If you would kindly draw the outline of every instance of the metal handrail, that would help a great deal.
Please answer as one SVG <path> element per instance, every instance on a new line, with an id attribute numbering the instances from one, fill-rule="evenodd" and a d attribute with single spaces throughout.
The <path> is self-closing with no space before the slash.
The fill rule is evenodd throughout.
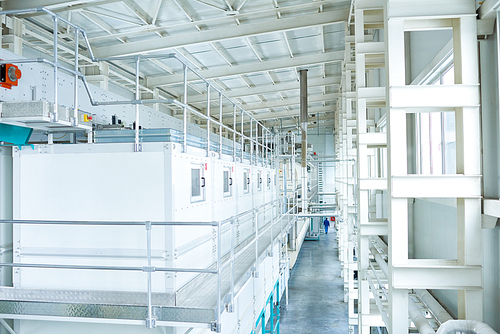
<path id="1" fill-rule="evenodd" d="M 277 223 L 281 224 L 281 234 L 291 224 L 290 219 L 285 227 L 282 223 L 284 217 L 296 216 L 296 209 L 295 205 L 285 213 L 279 212 L 264 229 L 259 230 L 258 224 L 252 240 L 236 252 L 233 237 L 233 224 L 236 220 L 253 213 L 255 218 L 255 213 L 267 207 L 283 201 L 283 197 L 268 202 L 234 216 L 223 220 L 208 222 L 183 222 L 161 221 L 154 222 L 150 221 L 85 221 L 25 220 L 0 220 L 0 224 L 43 225 L 108 226 L 145 226 L 147 231 L 147 266 L 142 267 L 132 266 L 108 266 L 74 265 L 45 264 L 35 263 L 0 263 L 0 267 L 25 268 L 64 269 L 89 270 L 137 271 L 147 272 L 148 317 L 145 322 L 148 328 L 156 328 L 155 319 L 152 315 L 152 295 L 151 272 L 191 273 L 202 274 L 217 274 L 217 304 L 216 323 L 212 324 L 215 331 L 220 332 L 220 317 L 222 313 L 222 288 L 221 283 L 222 269 L 231 264 L 231 285 L 230 289 L 231 299 L 234 306 L 234 263 L 237 257 L 254 245 L 256 249 L 256 260 L 258 265 L 258 245 L 260 236 L 274 227 Z M 151 265 L 151 243 L 152 235 L 151 231 L 153 226 L 198 226 L 217 227 L 217 256 L 216 267 L 212 269 L 198 268 L 158 267 Z M 222 233 L 222 227 L 231 222 L 231 246 L 229 259 L 222 263 L 223 256 L 221 247 Z M 271 244 L 274 237 L 271 231 Z"/>
<path id="2" fill-rule="evenodd" d="M 51 16 L 54 24 L 53 37 L 54 48 L 53 53 L 53 61 L 42 58 L 5 60 L 0 62 L 0 64 L 13 63 L 46 63 L 54 68 L 54 104 L 58 105 L 58 78 L 57 74 L 59 69 L 74 75 L 74 103 L 72 125 L 78 126 L 78 80 L 81 79 L 92 106 L 107 105 L 135 105 L 135 131 L 134 152 L 143 151 L 139 141 L 139 105 L 151 103 L 160 104 L 175 104 L 183 108 L 183 128 L 184 132 L 183 145 L 184 152 L 187 152 L 187 110 L 214 123 L 219 126 L 219 152 L 222 157 L 222 127 L 233 133 L 233 144 L 235 144 L 235 136 L 240 134 L 243 154 L 243 140 L 250 140 L 251 146 L 255 144 L 257 148 L 256 157 L 259 153 L 258 147 L 262 148 L 261 152 L 264 159 L 264 149 L 267 157 L 268 152 L 273 150 L 268 147 L 269 141 L 267 137 L 273 138 L 273 133 L 249 113 L 233 99 L 228 97 L 220 87 L 206 79 L 194 68 L 188 60 L 175 53 L 157 55 L 140 55 L 120 56 L 104 58 L 97 58 L 93 53 L 85 29 L 72 23 L 55 13 L 44 7 L 28 9 L 0 11 L 0 15 L 14 15 L 43 12 Z M 85 76 L 78 70 L 79 48 L 78 38 L 81 33 L 92 62 L 120 60 L 134 60 L 136 65 L 135 78 L 135 99 L 122 101 L 95 101 Z M 140 99 L 140 93 L 139 80 L 141 59 L 151 59 L 154 58 L 173 58 L 183 64 L 184 72 L 184 102 L 170 99 Z M 209 116 L 207 117 L 188 105 L 187 96 L 187 74 L 189 70 L 207 85 L 207 91 L 213 89 L 219 93 L 220 109 L 220 114 L 218 122 Z M 58 61 L 58 24 L 59 20 L 75 29 L 75 43 L 74 47 L 75 59 L 74 70 L 61 66 Z M 222 101 L 223 97 L 233 105 L 234 130 L 222 123 Z M 244 114 L 250 118 L 250 138 L 244 134 L 243 122 Z M 236 112 L 238 108 L 241 112 L 242 122 L 241 132 L 237 132 L 235 127 L 236 123 Z M 265 133 L 265 144 L 263 135 L 259 143 L 258 130 L 259 125 Z M 58 121 L 58 110 L 54 107 L 54 121 Z M 254 139 L 252 122 L 256 121 L 256 134 Z M 210 151 L 210 141 L 207 140 L 207 156 Z M 208 137 L 212 131 L 207 126 Z M 207 99 L 208 111 L 211 99 Z M 235 156 L 235 147 L 232 152 Z"/>

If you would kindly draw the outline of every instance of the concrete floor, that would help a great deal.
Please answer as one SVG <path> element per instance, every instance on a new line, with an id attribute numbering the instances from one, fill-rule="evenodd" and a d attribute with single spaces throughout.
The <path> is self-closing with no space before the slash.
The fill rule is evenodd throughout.
<path id="1" fill-rule="evenodd" d="M 319 241 L 305 241 L 299 254 L 297 262 L 291 272 L 289 283 L 289 300 L 288 309 L 285 309 L 285 298 L 281 300 L 282 309 L 280 330 L 280 334 L 318 334 L 322 333 L 329 334 L 348 334 L 348 306 L 343 301 L 343 280 L 340 276 L 340 263 L 338 259 L 338 250 L 335 235 L 331 229 L 329 234 L 321 236 Z"/>

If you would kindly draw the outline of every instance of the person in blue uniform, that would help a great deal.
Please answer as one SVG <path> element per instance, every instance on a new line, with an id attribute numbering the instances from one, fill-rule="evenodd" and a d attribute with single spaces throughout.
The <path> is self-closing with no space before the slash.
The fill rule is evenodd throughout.
<path id="1" fill-rule="evenodd" d="M 325 228 L 325 233 L 328 234 L 328 229 L 330 225 L 330 223 L 328 219 L 326 217 L 324 221 L 324 223 L 323 221 Z"/>

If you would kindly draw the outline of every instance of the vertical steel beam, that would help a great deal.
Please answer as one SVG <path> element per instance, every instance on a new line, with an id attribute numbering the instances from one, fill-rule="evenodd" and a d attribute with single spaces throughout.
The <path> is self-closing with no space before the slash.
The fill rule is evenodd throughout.
<path id="1" fill-rule="evenodd" d="M 300 80 L 300 116 L 301 138 L 301 156 L 302 190 L 301 198 L 302 202 L 302 212 L 305 213 L 307 212 L 307 199 L 308 195 L 307 182 L 307 136 L 308 112 L 307 91 L 307 70 L 299 70 Z"/>
<path id="2" fill-rule="evenodd" d="M 140 146 L 139 139 L 140 116 L 140 110 L 139 105 L 137 102 L 140 98 L 140 88 L 139 84 L 140 72 L 140 56 L 136 56 L 135 59 L 136 67 L 135 72 L 135 97 L 136 101 L 135 107 L 135 133 L 134 152 L 138 152 L 142 151 L 141 144 Z"/>

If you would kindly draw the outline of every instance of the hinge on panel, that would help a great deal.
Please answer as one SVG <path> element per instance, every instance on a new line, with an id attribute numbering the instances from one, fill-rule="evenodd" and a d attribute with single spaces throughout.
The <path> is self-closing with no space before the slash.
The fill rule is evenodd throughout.
<path id="1" fill-rule="evenodd" d="M 226 303 L 226 309 L 228 313 L 232 313 L 234 312 L 234 308 L 232 303 L 228 303 L 227 305 Z"/>
<path id="2" fill-rule="evenodd" d="M 211 323 L 211 331 L 218 333 L 221 333 L 221 324 L 215 321 L 214 321 L 212 322 Z"/>

